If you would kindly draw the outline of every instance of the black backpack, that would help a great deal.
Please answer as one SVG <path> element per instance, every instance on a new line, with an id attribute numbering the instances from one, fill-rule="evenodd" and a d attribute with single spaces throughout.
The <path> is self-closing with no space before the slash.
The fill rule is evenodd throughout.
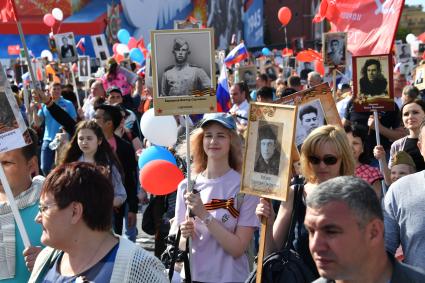
<path id="1" fill-rule="evenodd" d="M 291 220 L 286 243 L 282 250 L 273 253 L 264 258 L 261 283 L 309 283 L 315 280 L 317 276 L 310 270 L 309 266 L 305 264 L 293 247 L 294 233 L 296 221 L 299 209 L 299 204 L 302 200 L 303 186 L 297 179 L 296 181 L 294 193 L 293 210 L 291 216 Z M 256 270 L 250 274 L 245 283 L 256 283 Z"/>

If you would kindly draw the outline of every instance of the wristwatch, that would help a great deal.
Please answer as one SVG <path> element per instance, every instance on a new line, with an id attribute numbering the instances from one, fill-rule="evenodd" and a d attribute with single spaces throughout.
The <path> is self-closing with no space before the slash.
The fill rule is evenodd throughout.
<path id="1" fill-rule="evenodd" d="M 201 222 L 207 226 L 212 222 L 213 218 L 213 217 L 209 212 L 207 216 L 205 219 L 201 220 Z"/>

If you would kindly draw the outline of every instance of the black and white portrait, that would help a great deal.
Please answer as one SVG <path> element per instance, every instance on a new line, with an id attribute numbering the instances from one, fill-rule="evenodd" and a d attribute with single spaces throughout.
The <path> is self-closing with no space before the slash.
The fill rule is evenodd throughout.
<path id="1" fill-rule="evenodd" d="M 301 80 L 307 81 L 307 77 L 308 73 L 312 72 L 314 67 L 313 63 L 311 62 L 300 62 L 299 67 L 299 72 Z"/>
<path id="2" fill-rule="evenodd" d="M 58 56 L 61 63 L 67 63 L 76 62 L 78 59 L 78 55 L 76 49 L 74 36 L 72 32 L 69 33 L 57 34 L 54 36 L 57 49 Z"/>
<path id="3" fill-rule="evenodd" d="M 248 66 L 243 66 L 238 68 L 239 80 L 239 81 L 243 81 L 248 85 L 249 89 L 255 89 L 256 85 L 256 77 L 257 69 L 255 65 L 250 65 Z"/>
<path id="4" fill-rule="evenodd" d="M 279 174 L 281 154 L 280 150 L 281 148 L 279 137 L 280 137 L 279 133 L 282 133 L 282 123 L 276 123 L 261 121 L 259 122 L 257 145 L 256 159 L 254 167 L 254 172 L 273 175 L 278 176 Z"/>
<path id="5" fill-rule="evenodd" d="M 81 80 L 85 80 L 89 78 L 91 69 L 90 66 L 90 58 L 87 56 L 80 56 L 78 62 L 78 75 L 80 79 Z"/>
<path id="6" fill-rule="evenodd" d="M 99 35 L 95 35 L 91 36 L 91 41 L 95 52 L 96 58 L 99 58 L 101 65 L 105 65 L 110 55 L 107 43 L 106 42 L 106 38 L 104 34 L 97 34 Z"/>
<path id="7" fill-rule="evenodd" d="M 207 29 L 201 30 L 194 30 L 163 31 L 154 32 L 153 36 L 154 44 L 153 46 L 154 50 L 152 62 L 153 64 L 154 90 L 159 97 L 196 96 L 211 95 L 210 91 L 213 86 L 211 78 L 214 74 L 214 53 L 211 40 L 211 30 Z"/>
<path id="8" fill-rule="evenodd" d="M 414 80 L 414 85 L 420 90 L 421 90 L 425 89 L 425 65 L 421 65 L 416 68 L 416 70 Z"/>
<path id="9" fill-rule="evenodd" d="M 218 49 L 223 50 L 229 48 L 229 45 L 234 44 L 238 44 L 242 40 L 243 22 L 242 16 L 243 8 L 242 0 L 208 0 L 208 13 L 207 26 L 214 28 L 215 33 L 215 42 Z"/>
<path id="10" fill-rule="evenodd" d="M 315 129 L 321 126 L 326 124 L 325 117 L 323 110 L 323 108 L 321 104 L 320 99 L 316 99 L 309 102 L 305 104 L 300 105 L 298 108 L 297 118 L 296 135 L 296 143 L 297 147 L 300 147 L 307 136 Z"/>
<path id="11" fill-rule="evenodd" d="M 323 56 L 324 60 L 324 66 L 346 66 L 346 49 L 347 33 L 337 33 L 325 33 L 323 36 L 323 42 L 324 52 Z"/>
<path id="12" fill-rule="evenodd" d="M 411 51 L 410 44 L 406 43 L 407 44 L 400 44 L 396 45 L 396 52 L 397 62 L 402 63 L 406 63 L 411 60 Z"/>
<path id="13" fill-rule="evenodd" d="M 387 76 L 384 71 L 381 60 L 375 58 L 371 58 L 366 60 L 364 64 L 361 66 L 360 73 L 360 78 L 359 82 L 360 92 L 361 95 L 370 97 L 377 96 L 384 96 L 388 95 L 388 83 Z"/>

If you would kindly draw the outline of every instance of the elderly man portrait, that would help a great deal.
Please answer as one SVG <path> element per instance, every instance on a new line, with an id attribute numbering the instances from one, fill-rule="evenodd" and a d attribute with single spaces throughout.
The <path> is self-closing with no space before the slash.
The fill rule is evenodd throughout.
<path id="1" fill-rule="evenodd" d="M 188 58 L 191 53 L 189 43 L 184 39 L 177 37 L 174 40 L 172 53 L 173 52 L 175 60 L 175 65 L 168 66 L 164 71 L 162 78 L 160 96 L 183 96 L 192 95 L 192 90 L 203 90 L 211 88 L 211 80 L 207 73 L 202 68 L 189 63 Z"/>
<path id="2" fill-rule="evenodd" d="M 254 167 L 254 172 L 269 174 L 277 176 L 279 174 L 280 152 L 279 145 L 276 135 L 278 128 L 276 125 L 267 124 L 267 125 L 260 126 L 258 138 L 259 140 L 260 153 Z"/>
<path id="3" fill-rule="evenodd" d="M 381 64 L 379 60 L 373 59 L 368 59 L 365 63 L 361 70 L 360 87 L 360 94 L 368 96 L 388 95 L 387 87 L 388 85 L 387 79 L 383 76 Z"/>

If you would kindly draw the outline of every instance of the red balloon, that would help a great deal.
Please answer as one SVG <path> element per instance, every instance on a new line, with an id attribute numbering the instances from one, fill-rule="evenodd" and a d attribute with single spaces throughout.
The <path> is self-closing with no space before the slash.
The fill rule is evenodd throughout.
<path id="1" fill-rule="evenodd" d="M 130 51 L 132 48 L 137 48 L 137 41 L 134 37 L 130 37 L 130 39 L 128 43 L 127 44 Z"/>
<path id="2" fill-rule="evenodd" d="M 281 22 L 283 26 L 285 26 L 290 22 L 292 15 L 291 10 L 287 7 L 283 7 L 279 9 L 278 14 L 278 18 L 280 22 Z"/>
<path id="3" fill-rule="evenodd" d="M 140 172 L 139 181 L 144 190 L 155 195 L 165 195 L 170 193 L 176 191 L 178 184 L 184 179 L 184 175 L 178 167 L 172 163 L 164 160 L 154 160 L 149 162 L 144 166 Z"/>
<path id="4" fill-rule="evenodd" d="M 44 24 L 45 24 L 49 27 L 53 27 L 56 21 L 52 14 L 48 13 L 44 15 L 43 20 Z"/>

